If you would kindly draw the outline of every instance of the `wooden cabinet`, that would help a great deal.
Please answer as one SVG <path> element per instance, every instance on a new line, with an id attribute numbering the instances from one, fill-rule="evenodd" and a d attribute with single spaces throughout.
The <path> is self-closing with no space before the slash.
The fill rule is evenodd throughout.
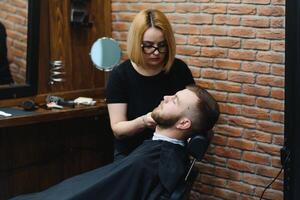
<path id="1" fill-rule="evenodd" d="M 5 200 L 10 197 L 25 193 L 37 192 L 57 183 L 71 176 L 99 167 L 112 161 L 113 155 L 113 137 L 110 129 L 108 115 L 104 114 L 56 120 L 45 122 L 9 127 L 0 129 L 0 199 Z"/>

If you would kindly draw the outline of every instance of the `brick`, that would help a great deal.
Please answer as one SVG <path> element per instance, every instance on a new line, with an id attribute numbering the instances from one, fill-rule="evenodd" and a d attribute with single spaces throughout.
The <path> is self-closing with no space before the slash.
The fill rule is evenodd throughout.
<path id="1" fill-rule="evenodd" d="M 242 1 L 240 0 L 215 0 L 215 2 L 220 3 L 239 3 Z"/>
<path id="2" fill-rule="evenodd" d="M 200 49 L 199 47 L 195 47 L 183 45 L 177 45 L 176 50 L 177 54 L 185 55 L 190 56 L 199 56 L 200 54 Z"/>
<path id="3" fill-rule="evenodd" d="M 271 163 L 271 161 L 270 156 L 256 152 L 251 152 L 245 151 L 243 154 L 243 160 L 246 161 L 257 164 L 268 165 L 272 164 Z"/>
<path id="4" fill-rule="evenodd" d="M 285 41 L 272 41 L 271 44 L 271 49 L 275 51 L 277 51 L 284 52 L 285 50 Z"/>
<path id="5" fill-rule="evenodd" d="M 267 143 L 271 143 L 272 141 L 272 135 L 269 133 L 264 132 L 257 130 L 245 129 L 243 133 L 243 138 L 246 138 L 250 140 L 262 142 Z"/>
<path id="6" fill-rule="evenodd" d="M 228 53 L 228 57 L 232 59 L 241 60 L 251 61 L 255 60 L 256 53 L 254 51 L 244 50 L 232 50 L 230 49 Z"/>
<path id="7" fill-rule="evenodd" d="M 188 57 L 188 61 L 189 65 L 192 65 L 200 67 L 213 67 L 213 60 L 210 58 L 199 57 L 195 58 L 194 57 L 190 57 L 189 59 Z"/>
<path id="8" fill-rule="evenodd" d="M 236 70 L 240 69 L 241 63 L 240 61 L 232 60 L 219 59 L 215 59 L 215 62 L 214 63 L 215 67 L 223 69 L 227 69 Z"/>
<path id="9" fill-rule="evenodd" d="M 283 111 L 284 109 L 284 105 L 283 101 L 275 100 L 276 99 L 271 99 L 259 97 L 256 102 L 257 106 L 265 108 L 274 109 L 274 110 Z"/>
<path id="10" fill-rule="evenodd" d="M 240 25 L 240 21 L 241 17 L 239 16 L 222 15 L 215 15 L 214 18 L 214 24 L 219 25 L 233 25 L 238 26 Z"/>
<path id="11" fill-rule="evenodd" d="M 257 129 L 260 130 L 268 132 L 275 134 L 282 134 L 284 129 L 284 125 L 283 124 L 267 121 L 258 121 L 257 125 Z"/>
<path id="12" fill-rule="evenodd" d="M 189 23 L 192 24 L 212 24 L 213 19 L 212 15 L 204 15 L 202 14 L 198 15 L 200 14 L 195 15 L 197 14 L 188 16 L 188 18 L 187 18 Z"/>
<path id="13" fill-rule="evenodd" d="M 201 56 L 214 58 L 218 58 L 222 57 L 221 58 L 225 57 L 227 50 L 222 48 L 216 48 L 204 47 L 202 48 L 201 49 Z"/>
<path id="14" fill-rule="evenodd" d="M 267 52 L 259 52 L 256 54 L 256 58 L 258 62 L 259 61 L 270 63 L 283 64 L 284 62 L 284 53 Z"/>
<path id="15" fill-rule="evenodd" d="M 246 128 L 255 128 L 256 126 L 256 120 L 252 119 L 239 116 L 230 116 L 228 120 L 230 125 L 233 125 Z"/>
<path id="16" fill-rule="evenodd" d="M 269 4 L 270 2 L 270 0 L 243 0 L 243 3 L 255 4 L 259 4 L 263 5 L 264 4 Z"/>
<path id="17" fill-rule="evenodd" d="M 206 69 L 202 69 L 202 76 L 203 78 L 214 79 L 224 80 L 227 79 L 227 72 L 226 72 L 222 70 L 217 70 L 208 68 Z"/>
<path id="18" fill-rule="evenodd" d="M 252 73 L 239 72 L 233 71 L 229 71 L 228 74 L 228 80 L 241 83 L 254 83 L 255 81 L 255 75 Z"/>
<path id="19" fill-rule="evenodd" d="M 242 154 L 241 150 L 232 148 L 224 147 L 226 148 L 222 147 L 216 146 L 214 150 L 214 154 L 221 157 L 227 158 L 240 159 L 242 155 Z"/>
<path id="20" fill-rule="evenodd" d="M 240 92 L 242 88 L 240 83 L 226 82 L 216 81 L 214 84 L 214 88 L 217 90 L 232 92 Z"/>
<path id="21" fill-rule="evenodd" d="M 226 13 L 226 8 L 227 8 L 226 4 L 206 4 L 208 5 L 204 5 L 202 6 L 200 11 L 204 13 L 217 14 L 222 14 Z"/>
<path id="22" fill-rule="evenodd" d="M 243 106 L 241 110 L 241 112 L 243 116 L 257 119 L 263 119 L 267 120 L 270 119 L 270 115 L 269 110 L 260 108 L 253 107 Z"/>
<path id="23" fill-rule="evenodd" d="M 282 200 L 284 199 L 283 197 L 283 193 L 282 191 L 270 190 L 266 190 L 266 192 L 264 194 L 264 199 L 278 200 Z M 261 195 L 262 191 L 259 193 L 257 194 L 260 195 Z"/>
<path id="24" fill-rule="evenodd" d="M 241 43 L 240 39 L 234 38 L 227 38 L 215 37 L 215 45 L 221 47 L 236 48 L 240 48 L 241 44 Z"/>
<path id="25" fill-rule="evenodd" d="M 272 157 L 272 166 L 275 167 L 279 168 L 282 167 L 280 158 L 278 157 Z"/>
<path id="26" fill-rule="evenodd" d="M 228 35 L 233 37 L 246 38 L 254 38 L 256 34 L 256 33 L 255 29 L 246 27 L 241 27 L 237 28 L 233 27 L 235 28 L 230 28 L 228 31 Z"/>
<path id="27" fill-rule="evenodd" d="M 241 161 L 240 160 L 228 159 L 228 160 L 227 164 L 228 168 L 233 169 L 238 171 L 243 172 L 255 173 L 256 169 L 256 165 Z"/>
<path id="28" fill-rule="evenodd" d="M 214 91 L 210 91 L 210 94 L 215 98 L 217 102 L 225 102 L 227 99 L 227 94 L 226 92 Z"/>
<path id="29" fill-rule="evenodd" d="M 128 11 L 129 10 L 128 5 L 124 4 L 115 4 L 113 2 L 111 6 L 112 12 L 121 11 Z"/>
<path id="30" fill-rule="evenodd" d="M 216 196 L 222 199 L 223 200 L 229 200 L 238 199 L 239 195 L 240 197 L 239 193 L 233 192 L 232 191 L 220 188 L 214 188 L 213 192 L 214 196 Z"/>
<path id="31" fill-rule="evenodd" d="M 271 18 L 271 27 L 274 28 L 284 28 L 285 26 L 285 18 L 283 17 L 281 18 Z"/>
<path id="32" fill-rule="evenodd" d="M 241 69 L 244 71 L 253 72 L 263 73 L 266 74 L 270 72 L 270 64 L 266 63 L 254 62 L 243 62 L 242 65 Z"/>
<path id="33" fill-rule="evenodd" d="M 236 192 L 241 193 L 248 194 L 252 194 L 254 192 L 255 188 L 255 187 L 248 184 L 247 184 L 240 182 L 232 181 L 230 179 L 226 185 L 226 188 L 229 189 L 230 189 Z"/>
<path id="34" fill-rule="evenodd" d="M 223 113 L 227 114 L 231 114 L 236 115 L 241 113 L 241 108 L 240 106 L 226 103 L 219 103 L 220 111 Z"/>
<path id="35" fill-rule="evenodd" d="M 212 37 L 198 36 L 190 36 L 188 39 L 188 43 L 193 45 L 206 46 L 212 46 L 213 44 L 213 39 Z"/>
<path id="36" fill-rule="evenodd" d="M 116 23 L 113 24 L 113 30 L 116 31 L 128 31 L 129 29 L 130 24 L 129 26 L 129 24 L 116 22 Z"/>
<path id="37" fill-rule="evenodd" d="M 225 186 L 227 181 L 226 179 L 214 177 L 212 176 L 206 175 L 202 174 L 204 175 L 201 175 L 201 179 L 200 179 L 202 183 L 205 183 L 210 185 L 219 186 Z"/>
<path id="38" fill-rule="evenodd" d="M 215 132 L 219 134 L 225 135 L 226 136 L 237 137 L 241 137 L 242 133 L 242 128 L 236 127 L 225 125 L 217 125 L 219 126 L 215 127 Z"/>
<path id="39" fill-rule="evenodd" d="M 276 76 L 268 75 L 258 75 L 256 78 L 256 83 L 262 85 L 269 86 L 280 87 L 284 87 L 284 79 L 285 78 Z"/>
<path id="40" fill-rule="evenodd" d="M 249 140 L 237 138 L 228 138 L 228 144 L 226 144 L 230 147 L 232 147 L 243 150 L 254 150 L 256 145 L 255 146 L 255 142 Z M 239 159 L 240 157 L 236 156 L 235 159 Z"/>
<path id="41" fill-rule="evenodd" d="M 214 172 L 215 176 L 225 178 L 232 180 L 237 180 L 237 181 L 241 180 L 241 175 L 240 173 L 233 170 L 223 168 L 219 167 L 216 167 Z"/>
<path id="42" fill-rule="evenodd" d="M 263 50 L 269 50 L 270 48 L 270 42 L 269 40 L 265 40 L 251 39 L 245 39 L 242 44 L 242 48 L 246 49 Z"/>
<path id="43" fill-rule="evenodd" d="M 186 16 L 175 14 L 177 13 L 169 13 L 167 16 L 167 17 L 169 20 L 171 24 L 185 24 L 187 21 Z"/>
<path id="44" fill-rule="evenodd" d="M 175 33 L 180 34 L 188 34 L 195 35 L 200 34 L 200 31 L 199 26 L 191 25 L 173 25 L 173 29 Z"/>
<path id="45" fill-rule="evenodd" d="M 245 5 L 241 4 L 243 5 L 232 5 L 228 6 L 227 11 L 228 14 L 232 14 L 247 15 L 252 15 L 256 14 L 256 7 L 254 6 Z"/>
<path id="46" fill-rule="evenodd" d="M 188 40 L 187 37 L 188 36 L 182 35 L 178 35 L 176 34 L 175 36 L 175 40 L 177 45 L 186 45 Z"/>
<path id="47" fill-rule="evenodd" d="M 198 4 L 186 3 L 186 2 L 184 3 L 179 3 L 175 5 L 175 9 L 176 13 L 198 13 L 200 10 L 200 6 L 196 5 Z"/>
<path id="48" fill-rule="evenodd" d="M 201 72 L 200 72 L 199 68 L 191 67 L 189 67 L 191 71 L 193 77 L 195 78 L 199 78 L 201 76 Z"/>
<path id="49" fill-rule="evenodd" d="M 271 186 L 271 188 L 276 190 L 283 191 L 284 185 L 282 180 L 277 180 L 279 181 L 274 181 L 274 182 Z"/>
<path id="50" fill-rule="evenodd" d="M 213 138 L 211 142 L 213 144 L 218 145 L 222 145 L 222 146 L 226 145 L 227 141 L 227 137 L 217 134 L 214 134 Z"/>
<path id="51" fill-rule="evenodd" d="M 272 111 L 271 114 L 271 120 L 275 122 L 279 122 L 283 123 L 284 121 L 284 113 L 276 111 Z"/>
<path id="52" fill-rule="evenodd" d="M 198 79 L 200 80 L 195 80 L 195 83 L 201 87 L 207 89 L 213 89 L 214 87 L 214 81 L 203 79 Z"/>
<path id="53" fill-rule="evenodd" d="M 266 28 L 270 27 L 270 19 L 261 17 L 245 16 L 243 18 L 242 16 L 241 25 L 244 26 L 249 27 Z"/>
<path id="54" fill-rule="evenodd" d="M 257 143 L 257 148 L 255 149 L 259 152 L 269 154 L 275 156 L 279 156 L 280 154 L 280 150 L 281 146 L 270 144 Z"/>
<path id="55" fill-rule="evenodd" d="M 259 176 L 255 174 L 250 174 L 247 173 L 243 174 L 243 180 L 244 182 L 252 185 L 265 187 L 271 180 L 270 178 L 266 178 Z"/>
<path id="56" fill-rule="evenodd" d="M 242 92 L 246 94 L 260 96 L 269 96 L 270 92 L 270 87 L 265 86 L 261 86 L 246 84 L 244 84 L 243 87 Z"/>
<path id="57" fill-rule="evenodd" d="M 216 35 L 217 36 L 226 36 L 227 34 L 227 29 L 222 27 L 207 26 L 203 25 L 200 29 L 201 29 L 201 35 L 205 35 L 212 36 Z"/>
<path id="58" fill-rule="evenodd" d="M 286 1 L 287 0 L 271 0 L 271 3 L 274 5 L 285 5 Z"/>
<path id="59" fill-rule="evenodd" d="M 247 95 L 239 94 L 228 94 L 228 102 L 244 105 L 254 105 L 255 103 L 255 98 L 256 97 Z M 239 111 L 242 113 L 243 113 L 243 111 Z M 243 110 L 245 110 L 244 108 Z"/>
<path id="60" fill-rule="evenodd" d="M 278 145 L 280 145 L 282 147 L 284 144 L 284 135 L 273 135 L 273 144 Z"/>
<path id="61" fill-rule="evenodd" d="M 205 160 L 206 158 L 207 162 L 212 163 L 217 166 L 226 166 L 227 159 L 214 155 L 213 156 L 211 155 L 206 154 L 204 158 Z"/>
<path id="62" fill-rule="evenodd" d="M 285 16 L 285 11 L 284 7 L 278 6 L 260 6 L 259 8 L 258 6 L 257 14 L 263 16 L 275 16 L 273 17 Z"/>
<path id="63" fill-rule="evenodd" d="M 284 96 L 285 92 L 284 89 L 278 88 L 272 88 L 271 93 L 271 97 L 281 100 L 284 100 Z"/>
<path id="64" fill-rule="evenodd" d="M 272 64 L 271 67 L 271 74 L 279 76 L 284 76 L 285 72 L 285 66 L 283 65 Z"/>
<path id="65" fill-rule="evenodd" d="M 258 38 L 271 39 L 284 39 L 285 37 L 285 31 L 282 29 L 257 29 L 257 31 L 256 35 Z"/>

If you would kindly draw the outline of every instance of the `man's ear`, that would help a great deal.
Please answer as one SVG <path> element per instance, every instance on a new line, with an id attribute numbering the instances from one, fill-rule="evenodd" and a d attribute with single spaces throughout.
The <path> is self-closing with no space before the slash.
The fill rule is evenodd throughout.
<path id="1" fill-rule="evenodd" d="M 180 119 L 179 119 L 177 123 L 176 124 L 176 128 L 184 130 L 186 130 L 190 128 L 192 123 L 191 120 L 185 117 Z"/>

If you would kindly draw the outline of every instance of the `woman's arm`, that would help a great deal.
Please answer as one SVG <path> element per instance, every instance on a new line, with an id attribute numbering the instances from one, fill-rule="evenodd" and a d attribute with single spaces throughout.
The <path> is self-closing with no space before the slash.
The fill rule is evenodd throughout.
<path id="1" fill-rule="evenodd" d="M 155 127 L 156 123 L 154 121 L 151 116 L 151 113 L 141 116 L 129 121 L 128 122 L 126 114 L 127 112 L 127 104 L 123 103 L 111 103 L 113 104 L 108 104 L 108 109 L 110 120 L 111 127 L 114 134 L 116 138 L 121 139 L 125 137 L 133 136 L 134 135 L 140 132 L 144 129 L 148 127 L 151 128 Z"/>

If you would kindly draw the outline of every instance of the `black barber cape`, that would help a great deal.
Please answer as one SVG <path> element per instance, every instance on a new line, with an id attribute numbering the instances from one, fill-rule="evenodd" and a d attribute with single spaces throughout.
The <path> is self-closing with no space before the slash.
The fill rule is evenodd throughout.
<path id="1" fill-rule="evenodd" d="M 164 141 L 152 140 L 147 140 L 135 150 L 127 157 L 105 166 L 70 178 L 42 192 L 24 195 L 13 198 L 13 200 L 145 200 L 159 200 L 163 195 L 172 193 L 177 185 L 183 180 L 188 164 L 188 159 L 185 148 L 179 145 Z"/>

